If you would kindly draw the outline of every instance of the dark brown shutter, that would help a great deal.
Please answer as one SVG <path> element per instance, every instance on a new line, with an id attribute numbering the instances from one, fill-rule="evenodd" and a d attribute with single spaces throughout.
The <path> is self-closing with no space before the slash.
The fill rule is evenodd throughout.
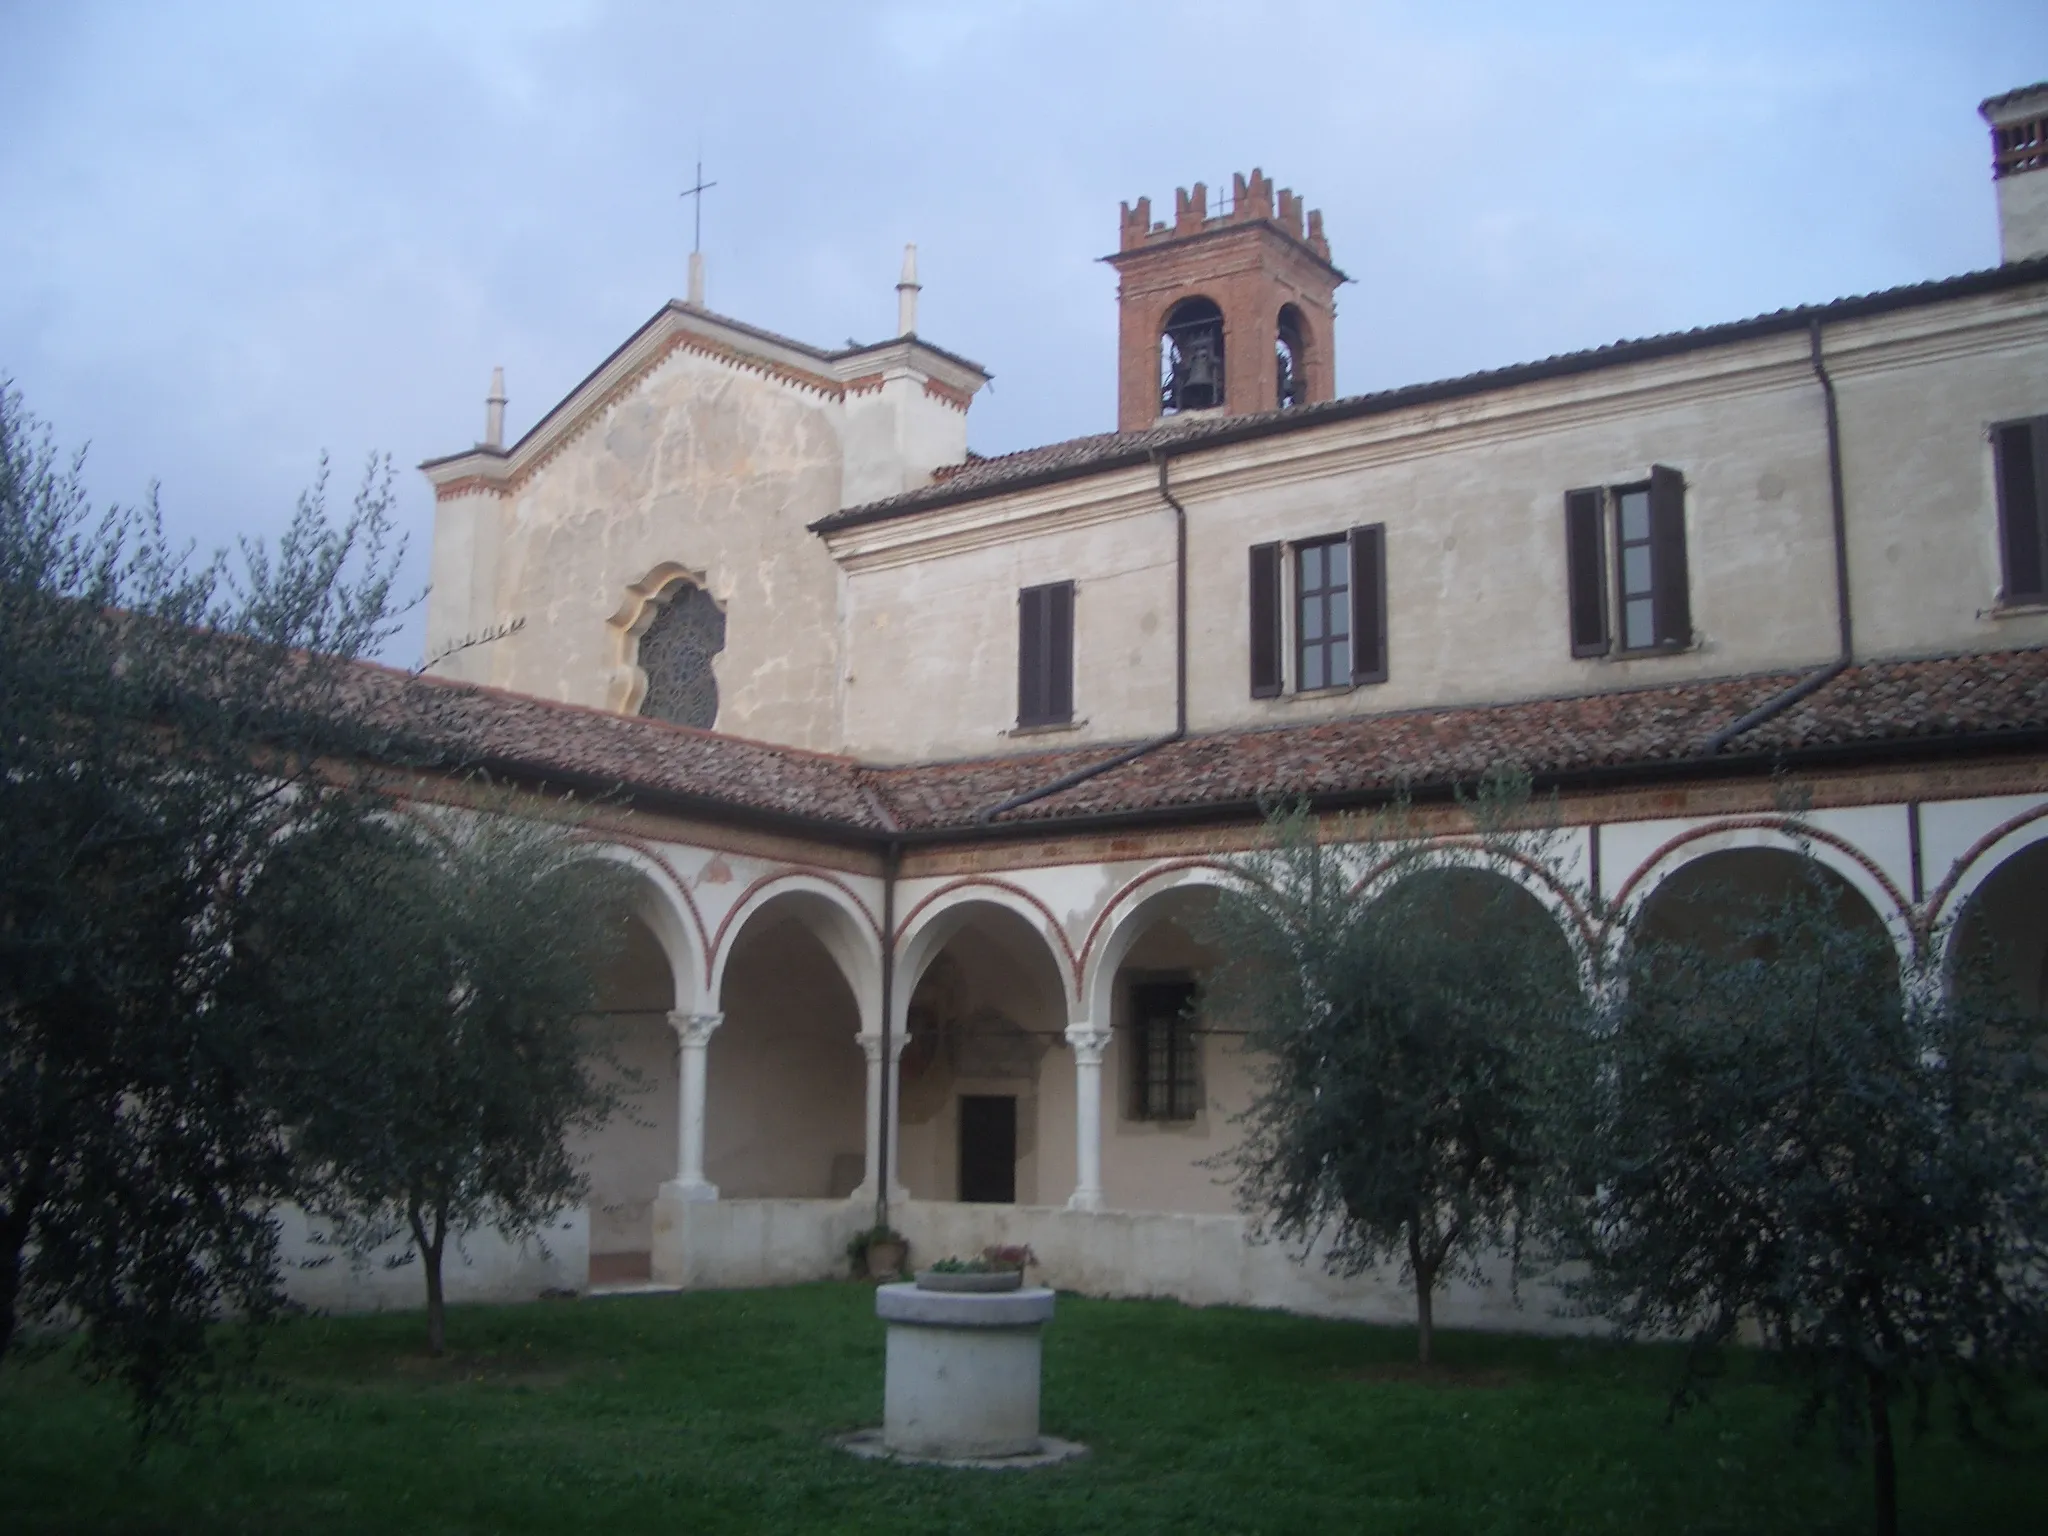
<path id="1" fill-rule="evenodd" d="M 1372 525 L 1352 529 L 1349 536 L 1351 564 L 1351 604 L 1350 627 L 1352 652 L 1351 681 L 1355 684 L 1386 682 L 1388 675 L 1386 612 L 1385 525 Z"/>
<path id="2" fill-rule="evenodd" d="M 2048 561 L 2044 561 L 2042 489 L 2038 467 L 2047 431 L 2040 430 L 2048 418 L 2007 424 L 1994 428 L 1994 436 L 2001 546 L 2003 554 L 2003 601 L 2010 602 L 2038 601 L 2048 596 Z"/>
<path id="3" fill-rule="evenodd" d="M 1020 725 L 1043 723 L 1046 691 L 1045 664 L 1046 588 L 1025 588 L 1019 594 L 1019 660 L 1017 717 Z"/>
<path id="4" fill-rule="evenodd" d="M 1072 582 L 1061 582 L 1047 587 L 1047 662 L 1046 717 L 1049 722 L 1071 722 L 1073 715 L 1073 609 L 1074 587 Z"/>
<path id="5" fill-rule="evenodd" d="M 1276 542 L 1252 546 L 1249 552 L 1250 670 L 1250 693 L 1255 698 L 1275 697 L 1282 693 L 1281 592 L 1281 545 Z"/>
<path id="6" fill-rule="evenodd" d="M 1684 476 L 1677 470 L 1659 465 L 1652 468 L 1649 499 L 1653 601 L 1653 621 L 1656 643 L 1663 646 L 1688 647 L 1692 641 L 1684 508 Z"/>
<path id="7" fill-rule="evenodd" d="M 1609 648 L 1602 500 L 1602 494 L 1597 488 L 1568 491 L 1565 501 L 1571 653 L 1575 658 L 1606 654 Z"/>
<path id="8" fill-rule="evenodd" d="M 1023 589 L 1019 595 L 1019 621 L 1018 724 L 1024 726 L 1064 723 L 1072 720 L 1072 654 L 1073 583 L 1060 582 Z"/>

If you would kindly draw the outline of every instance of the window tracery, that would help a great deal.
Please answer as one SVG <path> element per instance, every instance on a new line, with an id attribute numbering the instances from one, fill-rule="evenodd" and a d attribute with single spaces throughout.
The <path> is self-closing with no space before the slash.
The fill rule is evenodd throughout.
<path id="1" fill-rule="evenodd" d="M 640 714 L 682 725 L 708 729 L 715 724 L 719 702 L 712 660 L 724 647 L 726 617 L 708 591 L 684 583 L 666 600 L 639 639 L 638 664 L 648 680 Z"/>

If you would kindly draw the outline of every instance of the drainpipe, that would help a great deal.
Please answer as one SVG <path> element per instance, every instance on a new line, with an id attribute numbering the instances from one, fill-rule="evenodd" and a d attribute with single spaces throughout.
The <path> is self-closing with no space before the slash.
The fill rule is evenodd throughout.
<path id="1" fill-rule="evenodd" d="M 1830 486 L 1833 546 L 1838 619 L 1838 657 L 1708 738 L 1703 755 L 1713 757 L 1730 741 L 1765 723 L 1825 686 L 1852 664 L 1854 648 L 1847 551 L 1846 509 L 1837 394 L 1824 360 L 1822 324 L 1816 316 L 1809 327 L 1811 365 L 1824 394 Z"/>
<path id="2" fill-rule="evenodd" d="M 895 1159 L 890 1131 L 895 1074 L 890 1050 L 893 1020 L 895 905 L 896 884 L 900 867 L 902 843 L 892 838 L 885 847 L 882 898 L 881 991 L 879 1124 L 877 1128 L 877 1150 L 875 1226 L 887 1228 L 890 1220 L 890 1169 Z"/>
<path id="3" fill-rule="evenodd" d="M 1170 456 L 1154 448 L 1149 455 L 1157 466 L 1159 493 L 1176 516 L 1175 726 L 1171 732 L 1140 744 L 1103 761 L 1083 766 L 1040 786 L 984 808 L 976 816 L 977 823 L 987 825 L 1001 815 L 1121 767 L 1184 737 L 1187 730 L 1187 511 L 1170 490 L 1169 479 Z"/>

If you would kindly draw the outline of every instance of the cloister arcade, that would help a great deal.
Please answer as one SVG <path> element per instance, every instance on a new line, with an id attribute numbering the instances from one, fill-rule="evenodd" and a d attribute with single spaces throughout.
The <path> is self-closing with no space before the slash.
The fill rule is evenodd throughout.
<path id="1" fill-rule="evenodd" d="M 1238 1029 L 1177 1011 L 1213 968 L 1202 914 L 1234 875 L 1227 855 L 1020 868 L 989 875 L 904 875 L 894 891 L 892 1017 L 883 1031 L 882 883 L 878 876 L 673 845 L 648 853 L 604 849 L 638 868 L 643 892 L 597 1022 L 643 1083 L 631 1110 L 586 1141 L 592 1283 L 747 1283 L 834 1272 L 846 1235 L 874 1220 L 885 1152 L 890 1219 L 924 1249 L 961 1248 L 980 1238 L 1031 1241 L 1061 1283 L 1342 1311 L 1371 1306 L 1370 1291 L 1250 1247 L 1217 1159 L 1235 1143 L 1232 1117 L 1250 1101 L 1253 1065 Z M 1980 802 L 1974 807 L 1864 807 L 1845 813 L 1567 829 L 1565 877 L 1535 869 L 1469 876 L 1516 881 L 1518 912 L 1558 931 L 1561 950 L 1584 969 L 1637 931 L 1712 936 L 1716 902 L 1773 895 L 1812 869 L 1843 912 L 1892 943 L 1904 977 L 1928 975 L 1968 947 L 1990 952 L 1999 982 L 2036 1010 L 2048 992 L 2048 807 Z M 1573 881 L 1604 870 L 1598 902 L 1573 893 Z"/>

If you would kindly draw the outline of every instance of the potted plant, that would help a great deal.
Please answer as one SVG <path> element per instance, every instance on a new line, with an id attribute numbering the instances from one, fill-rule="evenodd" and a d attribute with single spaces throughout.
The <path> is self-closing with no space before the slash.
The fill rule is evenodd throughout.
<path id="1" fill-rule="evenodd" d="M 915 1276 L 919 1289 L 952 1292 L 988 1293 L 1015 1290 L 1021 1287 L 1026 1267 L 1037 1261 L 1029 1246 L 989 1245 L 975 1258 L 948 1257 L 937 1261 Z"/>
<path id="2" fill-rule="evenodd" d="M 903 1273 L 908 1253 L 908 1241 L 903 1235 L 885 1224 L 879 1223 L 854 1234 L 848 1241 L 846 1251 L 855 1275 L 873 1279 L 896 1279 Z"/>

